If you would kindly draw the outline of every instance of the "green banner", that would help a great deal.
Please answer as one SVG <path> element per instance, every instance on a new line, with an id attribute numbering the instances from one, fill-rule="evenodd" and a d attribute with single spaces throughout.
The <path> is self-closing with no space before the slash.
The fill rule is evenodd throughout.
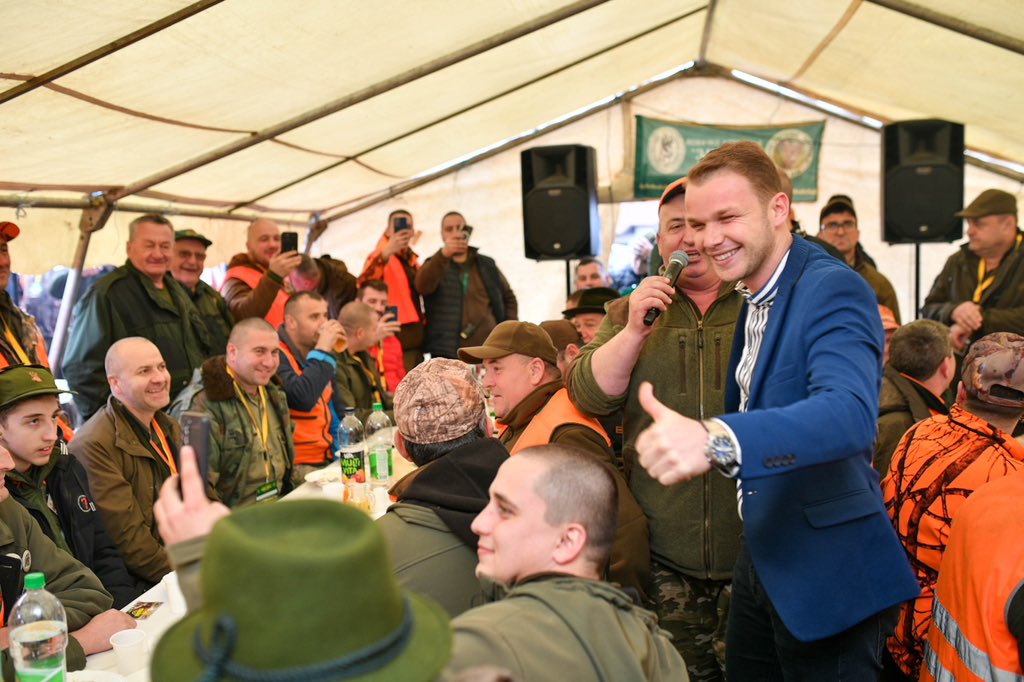
<path id="1" fill-rule="evenodd" d="M 789 124 L 785 126 L 762 126 L 744 127 L 689 124 L 636 116 L 636 166 L 634 191 L 636 198 L 659 198 L 666 185 L 683 176 L 706 154 L 725 143 L 741 140 L 749 140 L 760 144 L 779 167 L 785 170 L 792 180 L 794 188 L 794 202 L 813 202 L 817 200 L 819 156 L 825 121 Z"/>

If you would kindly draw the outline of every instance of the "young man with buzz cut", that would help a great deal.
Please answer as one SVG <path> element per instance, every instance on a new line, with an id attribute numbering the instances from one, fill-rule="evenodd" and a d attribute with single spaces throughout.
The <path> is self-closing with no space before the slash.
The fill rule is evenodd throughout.
<path id="1" fill-rule="evenodd" d="M 617 519 L 616 485 L 609 470 L 588 454 L 564 446 L 548 445 L 527 448 L 501 465 L 489 489 L 489 503 L 471 524 L 478 539 L 476 575 L 505 594 L 500 600 L 469 610 L 452 621 L 454 639 L 448 672 L 452 677 L 464 669 L 489 664 L 509 670 L 512 679 L 537 681 L 576 680 L 688 681 L 686 666 L 652 613 L 639 607 L 626 593 L 601 578 L 610 556 Z"/>
<path id="2" fill-rule="evenodd" d="M 14 470 L 7 472 L 4 483 L 10 495 L 33 516 L 47 536 L 61 549 L 69 553 L 93 571 L 114 598 L 114 608 L 123 608 L 141 594 L 104 526 L 93 500 L 85 470 L 69 453 L 57 420 L 62 411 L 57 397 L 61 392 L 48 369 L 33 365 L 18 365 L 0 370 L 0 446 L 7 449 L 14 462 Z"/>

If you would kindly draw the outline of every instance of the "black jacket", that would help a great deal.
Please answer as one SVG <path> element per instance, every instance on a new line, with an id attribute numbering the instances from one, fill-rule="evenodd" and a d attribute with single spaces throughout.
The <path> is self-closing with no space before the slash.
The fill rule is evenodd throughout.
<path id="1" fill-rule="evenodd" d="M 144 591 L 131 577 L 117 549 L 106 530 L 92 498 L 84 468 L 77 460 L 69 455 L 64 440 L 58 440 L 48 464 L 42 467 L 33 467 L 23 474 L 12 470 L 6 473 L 5 484 L 14 499 L 27 509 L 48 537 L 93 571 L 114 599 L 114 607 L 119 609 L 129 604 Z M 52 501 L 53 511 L 47 505 L 47 492 Z M 54 510 L 59 530 L 53 528 Z"/>

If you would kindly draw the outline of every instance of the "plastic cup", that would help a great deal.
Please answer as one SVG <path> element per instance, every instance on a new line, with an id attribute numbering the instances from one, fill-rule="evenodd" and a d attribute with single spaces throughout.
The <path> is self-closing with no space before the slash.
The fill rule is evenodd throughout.
<path id="1" fill-rule="evenodd" d="M 118 660 L 118 672 L 127 675 L 141 669 L 148 663 L 148 639 L 145 631 L 136 628 L 120 631 L 111 636 L 110 643 Z"/>

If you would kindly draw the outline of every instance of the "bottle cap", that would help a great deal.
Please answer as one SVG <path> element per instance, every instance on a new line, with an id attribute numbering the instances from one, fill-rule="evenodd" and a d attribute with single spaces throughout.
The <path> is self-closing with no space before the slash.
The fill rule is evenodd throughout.
<path id="1" fill-rule="evenodd" d="M 373 405 L 373 411 L 376 412 L 382 412 L 383 410 L 382 404 L 379 402 L 374 402 Z"/>
<path id="2" fill-rule="evenodd" d="M 26 575 L 25 580 L 25 590 L 36 590 L 45 588 L 46 582 L 44 573 L 39 572 L 33 572 Z"/>

